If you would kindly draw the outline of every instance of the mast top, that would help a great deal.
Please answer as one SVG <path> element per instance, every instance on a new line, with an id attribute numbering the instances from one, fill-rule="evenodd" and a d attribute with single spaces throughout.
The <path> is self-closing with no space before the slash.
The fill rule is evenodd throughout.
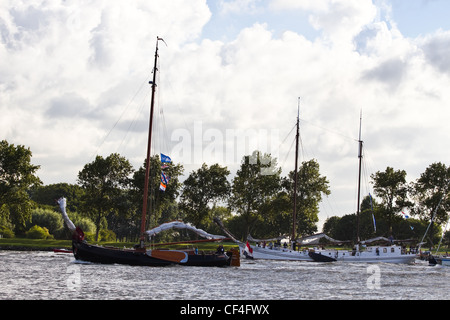
<path id="1" fill-rule="evenodd" d="M 167 44 L 164 40 L 164 39 L 158 36 L 157 37 L 157 48 L 158 46 L 158 41 L 162 41 L 167 47 Z"/>

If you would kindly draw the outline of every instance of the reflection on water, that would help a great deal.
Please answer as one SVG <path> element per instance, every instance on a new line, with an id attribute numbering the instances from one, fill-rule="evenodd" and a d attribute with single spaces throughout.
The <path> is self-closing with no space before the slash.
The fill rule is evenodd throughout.
<path id="1" fill-rule="evenodd" d="M 349 299 L 380 300 L 390 299 L 425 300 L 448 300 L 450 268 L 439 266 L 431 267 L 424 262 L 417 261 L 415 265 L 331 263 L 296 262 L 288 261 L 241 261 L 241 267 L 213 268 L 172 266 L 168 267 L 137 267 L 118 265 L 105 265 L 77 262 L 71 254 L 58 254 L 51 252 L 26 252 L 0 251 L 0 299 L 43 299 L 47 300 L 74 299 L 110 299 L 204 300 L 274 300 Z"/>

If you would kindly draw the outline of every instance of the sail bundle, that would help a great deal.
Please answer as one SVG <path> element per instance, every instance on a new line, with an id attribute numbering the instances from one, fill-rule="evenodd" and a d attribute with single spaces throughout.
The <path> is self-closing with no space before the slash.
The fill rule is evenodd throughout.
<path id="1" fill-rule="evenodd" d="M 63 219 L 70 231 L 74 232 L 76 229 L 75 225 L 73 223 L 68 216 L 66 210 L 66 199 L 63 197 L 57 200 L 58 205 L 59 204 L 62 214 Z"/>
<path id="2" fill-rule="evenodd" d="M 193 226 L 189 224 L 187 224 L 181 221 L 171 221 L 173 222 L 168 222 L 161 225 L 145 232 L 150 237 L 155 235 L 163 231 L 171 229 L 186 229 L 194 232 L 202 237 L 203 237 L 210 240 L 213 239 L 223 239 L 227 237 L 223 236 L 210 234 L 201 229 L 196 228 Z"/>

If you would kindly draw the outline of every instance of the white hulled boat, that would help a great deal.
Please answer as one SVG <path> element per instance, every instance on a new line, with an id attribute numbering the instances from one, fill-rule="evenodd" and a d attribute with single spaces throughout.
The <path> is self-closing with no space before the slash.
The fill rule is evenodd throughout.
<path id="1" fill-rule="evenodd" d="M 279 246 L 271 245 L 269 241 L 274 239 L 264 240 L 254 239 L 250 236 L 247 238 L 251 241 L 260 244 L 255 246 L 250 246 L 248 242 L 246 243 L 239 242 L 241 253 L 244 257 L 248 257 L 254 259 L 279 260 L 296 261 L 314 261 L 309 254 L 311 251 L 316 252 L 322 252 L 318 248 L 322 239 L 326 239 L 329 243 L 340 244 L 345 243 L 345 242 L 333 239 L 323 233 L 319 233 L 314 235 L 298 239 L 297 243 L 299 248 L 298 250 L 278 245 Z M 267 245 L 261 245 L 265 241 Z"/>
<path id="2" fill-rule="evenodd" d="M 364 241 L 359 241 L 359 223 L 360 201 L 361 168 L 363 142 L 361 139 L 361 126 L 362 116 L 360 119 L 359 144 L 359 175 L 358 188 L 357 211 L 357 236 L 358 244 L 354 246 L 354 250 L 322 250 L 319 252 L 310 252 L 309 254 L 312 259 L 317 262 L 331 262 L 335 261 L 348 262 L 359 262 L 372 263 L 376 262 L 397 263 L 404 263 L 409 264 L 414 263 L 416 256 L 415 254 L 409 253 L 399 245 L 394 245 L 395 241 L 382 237 L 380 237 Z M 382 240 L 390 245 L 376 246 L 367 246 L 364 244 Z"/>
<path id="3" fill-rule="evenodd" d="M 309 254 L 314 261 L 319 262 L 354 262 L 375 263 L 379 262 L 390 263 L 398 263 L 411 264 L 415 262 L 416 255 L 408 252 L 399 245 L 377 246 L 372 246 L 356 245 L 353 250 L 322 250 L 319 252 L 310 252 Z"/>

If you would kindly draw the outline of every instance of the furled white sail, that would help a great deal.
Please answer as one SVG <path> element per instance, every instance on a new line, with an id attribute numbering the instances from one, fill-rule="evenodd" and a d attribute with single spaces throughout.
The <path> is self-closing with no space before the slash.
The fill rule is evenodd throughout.
<path id="1" fill-rule="evenodd" d="M 57 200 L 57 201 L 60 207 L 62 214 L 64 220 L 68 228 L 73 232 L 77 229 L 76 228 L 75 226 L 68 216 L 66 212 L 66 199 L 63 197 Z"/>
<path id="2" fill-rule="evenodd" d="M 323 233 L 320 233 L 304 237 L 298 240 L 298 244 L 303 246 L 312 245 L 317 245 L 321 243 L 321 239 L 325 239 L 329 242 L 339 244 L 345 243 L 350 241 L 343 241 L 334 239 L 330 237 Z"/>
<path id="3" fill-rule="evenodd" d="M 173 222 L 169 222 L 162 224 L 159 226 L 147 231 L 146 232 L 149 237 L 153 236 L 163 231 L 175 228 L 176 229 L 185 229 L 190 230 L 207 239 L 224 239 L 225 237 L 226 236 L 214 235 L 210 234 L 204 231 L 205 230 L 198 229 L 194 227 L 189 224 L 184 223 L 180 221 L 171 221 Z"/>
<path id="4" fill-rule="evenodd" d="M 250 234 L 247 236 L 247 240 L 249 241 L 256 242 L 262 242 L 266 241 L 265 242 L 281 240 L 285 238 L 286 237 L 281 237 L 266 239 L 257 239 L 253 238 Z"/>

